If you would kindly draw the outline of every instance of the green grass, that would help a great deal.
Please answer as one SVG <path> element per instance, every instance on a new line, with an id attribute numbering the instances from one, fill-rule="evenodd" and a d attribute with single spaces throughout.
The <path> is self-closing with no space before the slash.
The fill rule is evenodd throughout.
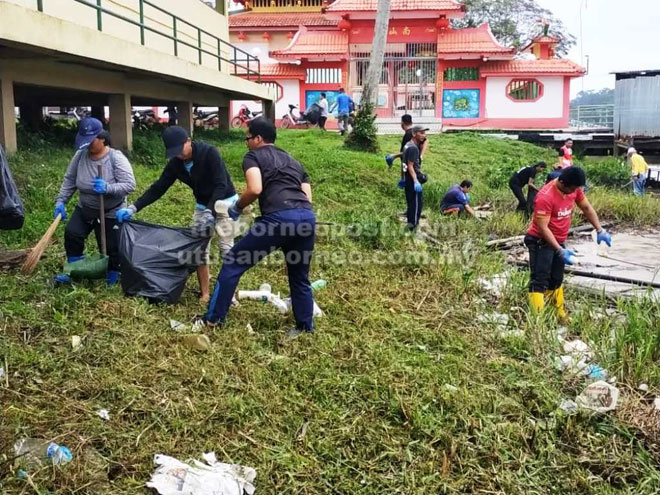
<path id="1" fill-rule="evenodd" d="M 553 367 L 552 317 L 530 318 L 526 310 L 525 272 L 516 273 L 503 298 L 495 302 L 478 287 L 477 278 L 502 271 L 503 255 L 483 249 L 489 236 L 517 235 L 526 224 L 511 212 L 516 201 L 497 176 L 543 158 L 550 162 L 554 153 L 523 143 L 489 139 L 470 134 L 434 136 L 424 166 L 430 177 L 425 196 L 429 220 L 443 243 L 442 249 L 415 243 L 395 227 L 404 203 L 395 171 L 388 171 L 381 156 L 345 150 L 338 135 L 312 131 L 282 131 L 278 144 L 299 159 L 312 177 L 318 220 L 336 223 L 344 235 L 319 237 L 312 278 L 326 278 L 329 287 L 316 296 L 325 313 L 314 334 L 290 342 L 282 333 L 292 322 L 266 305 L 248 302 L 231 311 L 227 325 L 210 333 L 213 351 L 199 354 L 184 347 L 168 325 L 168 318 L 184 321 L 201 312 L 192 278 L 179 306 L 155 306 L 123 297 L 120 290 L 90 283 L 71 288 L 51 289 L 47 282 L 63 265 L 63 228 L 33 277 L 13 272 L 0 275 L 0 360 L 7 360 L 9 388 L 0 387 L 0 455 L 10 452 L 14 440 L 26 436 L 56 438 L 75 452 L 76 460 L 64 469 L 35 473 L 32 487 L 14 477 L 9 464 L 0 459 L 1 493 L 145 494 L 144 484 L 154 469 L 153 454 L 164 453 L 185 459 L 214 449 L 219 459 L 257 468 L 257 494 L 501 493 L 506 494 L 584 493 L 589 494 L 659 493 L 660 481 L 655 450 L 635 428 L 617 416 L 565 416 L 557 412 L 558 402 L 579 392 L 585 383 L 564 379 Z M 596 320 L 588 312 L 607 303 L 568 292 L 569 302 L 577 320 L 570 331 L 594 343 L 601 361 L 615 373 L 624 387 L 646 379 L 655 388 L 658 382 L 657 304 L 620 303 L 628 321 Z M 17 248 L 35 244 L 52 219 L 52 202 L 72 152 L 70 148 L 51 145 L 43 138 L 10 159 L 28 212 L 23 231 L 2 233 L 0 247 Z M 439 218 L 437 207 L 446 187 L 467 178 L 474 180 L 473 203 L 494 203 L 497 215 L 485 222 Z M 657 219 L 658 202 L 598 188 L 589 194 L 607 218 L 645 226 Z M 162 200 L 139 213 L 140 220 L 187 226 L 194 204 L 188 189 L 177 184 Z M 138 184 L 133 200 L 159 175 L 163 158 L 155 136 L 139 135 L 139 146 L 132 157 Z M 238 188 L 243 189 L 240 161 L 246 149 L 240 134 L 202 135 L 218 144 Z M 270 262 L 247 273 L 240 287 L 255 288 L 267 280 L 277 292 L 288 293 L 284 265 Z M 526 337 L 502 340 L 474 318 L 483 311 L 507 312 Z M 415 252 L 427 255 L 434 263 L 338 264 L 331 256 L 397 255 Z M 91 447 L 100 454 L 111 481 L 100 481 Z M 382 150 L 397 150 L 400 137 L 381 138 Z M 111 421 L 104 422 L 94 414 L 100 407 L 110 409 Z M 83 336 L 83 347 L 71 349 L 71 335 Z"/>

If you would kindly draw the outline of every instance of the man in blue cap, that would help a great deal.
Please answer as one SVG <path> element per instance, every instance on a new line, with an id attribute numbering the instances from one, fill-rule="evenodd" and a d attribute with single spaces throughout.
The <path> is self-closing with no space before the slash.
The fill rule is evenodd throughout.
<path id="1" fill-rule="evenodd" d="M 186 130 L 179 126 L 171 126 L 164 130 L 162 137 L 166 150 L 166 155 L 169 160 L 159 179 L 153 183 L 145 193 L 132 205 L 117 212 L 117 219 L 120 223 L 130 220 L 134 214 L 156 201 L 178 180 L 189 186 L 192 190 L 196 202 L 193 217 L 193 229 L 201 236 L 211 236 L 214 228 L 217 232 L 220 249 L 222 256 L 232 248 L 237 231 L 236 224 L 228 217 L 227 210 L 238 197 L 225 164 L 218 150 L 210 144 L 200 141 L 192 141 Z M 205 303 L 209 300 L 210 285 L 209 280 L 209 246 L 202 264 L 197 271 L 201 293 L 200 300 Z"/>
<path id="2" fill-rule="evenodd" d="M 79 201 L 65 230 L 65 248 L 68 262 L 80 261 L 84 256 L 85 241 L 91 232 L 95 231 L 99 247 L 101 246 L 100 211 L 100 196 L 104 196 L 104 206 L 105 230 L 109 263 L 107 277 L 108 286 L 118 282 L 120 269 L 118 247 L 118 230 L 115 217 L 117 211 L 126 206 L 126 196 L 134 191 L 136 184 L 131 165 L 121 151 L 111 148 L 110 134 L 104 130 L 101 122 L 95 118 L 86 118 L 81 120 L 75 140 L 76 152 L 68 167 L 59 192 L 55 201 L 54 218 L 61 216 L 62 220 L 67 219 L 66 204 L 78 190 Z M 66 273 L 55 276 L 55 283 L 64 284 L 72 282 Z M 99 165 L 103 173 L 99 177 Z"/>

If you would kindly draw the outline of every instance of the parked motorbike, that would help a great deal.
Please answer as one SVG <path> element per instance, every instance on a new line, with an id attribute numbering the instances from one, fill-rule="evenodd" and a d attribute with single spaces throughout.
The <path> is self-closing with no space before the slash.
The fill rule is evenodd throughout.
<path id="1" fill-rule="evenodd" d="M 260 111 L 256 111 L 252 112 L 248 109 L 246 105 L 242 105 L 237 114 L 231 121 L 231 127 L 233 128 L 246 127 L 249 122 L 254 119 L 260 116 L 264 112 Z"/>
<path id="2" fill-rule="evenodd" d="M 153 109 L 147 109 L 141 110 L 133 109 L 131 110 L 134 127 L 139 128 L 147 128 L 158 122 L 158 119 Z"/>
<path id="3" fill-rule="evenodd" d="M 205 127 L 203 128 L 212 127 L 216 128 L 219 127 L 219 116 L 217 110 L 206 111 L 195 108 L 194 113 L 194 126 L 197 127 Z"/>
<path id="4" fill-rule="evenodd" d="M 318 125 L 318 123 L 322 110 L 320 106 L 314 103 L 303 113 L 300 112 L 297 105 L 289 104 L 289 112 L 282 119 L 280 126 L 286 129 L 290 128 L 305 129 Z"/>

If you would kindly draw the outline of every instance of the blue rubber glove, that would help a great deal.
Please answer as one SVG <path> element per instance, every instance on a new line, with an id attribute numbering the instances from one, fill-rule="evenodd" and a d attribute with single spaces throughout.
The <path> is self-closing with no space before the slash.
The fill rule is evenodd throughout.
<path id="1" fill-rule="evenodd" d="M 65 220 L 67 219 L 67 215 L 65 205 L 64 203 L 59 202 L 55 205 L 54 212 L 54 219 L 56 219 L 58 215 L 61 215 L 61 220 Z"/>
<path id="2" fill-rule="evenodd" d="M 107 191 L 107 182 L 104 180 L 100 178 L 97 178 L 93 179 L 93 189 L 95 193 L 100 194 L 105 194 Z"/>
<path id="3" fill-rule="evenodd" d="M 422 186 L 420 182 L 419 181 L 415 181 L 414 184 L 414 191 L 417 193 L 421 193 L 422 191 Z"/>
<path id="4" fill-rule="evenodd" d="M 405 187 L 405 179 L 400 179 L 397 185 L 398 188 L 400 189 L 404 189 Z"/>
<path id="5" fill-rule="evenodd" d="M 394 159 L 394 155 L 389 154 L 385 156 L 385 159 L 387 166 L 391 168 L 393 165 Z"/>
<path id="6" fill-rule="evenodd" d="M 565 264 L 569 265 L 573 265 L 574 263 L 575 252 L 569 249 L 563 248 L 559 251 L 560 256 L 562 257 Z"/>
<path id="7" fill-rule="evenodd" d="M 228 215 L 232 220 L 237 221 L 241 214 L 243 210 L 243 209 L 238 206 L 238 200 L 237 200 L 229 207 L 228 211 Z"/>
<path id="8" fill-rule="evenodd" d="M 612 238 L 610 234 L 604 229 L 602 229 L 597 235 L 597 243 L 600 244 L 603 242 L 609 247 L 613 246 L 612 245 Z"/>
<path id="9" fill-rule="evenodd" d="M 121 223 L 126 222 L 131 220 L 133 214 L 135 214 L 136 210 L 135 206 L 132 205 L 127 208 L 123 208 L 117 211 L 116 214 L 116 218 L 119 223 Z"/>

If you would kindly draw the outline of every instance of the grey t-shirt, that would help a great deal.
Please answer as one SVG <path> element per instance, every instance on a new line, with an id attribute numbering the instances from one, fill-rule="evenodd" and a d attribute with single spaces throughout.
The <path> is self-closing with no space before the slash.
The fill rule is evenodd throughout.
<path id="1" fill-rule="evenodd" d="M 105 217 L 114 217 L 116 211 L 126 204 L 125 200 L 126 196 L 135 190 L 136 184 L 131 165 L 122 152 L 111 148 L 107 154 L 98 160 L 90 159 L 87 148 L 76 152 L 68 167 L 61 188 L 55 202 L 67 203 L 77 190 L 79 194 L 79 206 L 98 211 L 100 204 L 100 195 L 93 191 L 93 180 L 99 176 L 98 166 L 101 165 L 102 177 L 107 183 L 107 191 L 104 198 Z"/>

